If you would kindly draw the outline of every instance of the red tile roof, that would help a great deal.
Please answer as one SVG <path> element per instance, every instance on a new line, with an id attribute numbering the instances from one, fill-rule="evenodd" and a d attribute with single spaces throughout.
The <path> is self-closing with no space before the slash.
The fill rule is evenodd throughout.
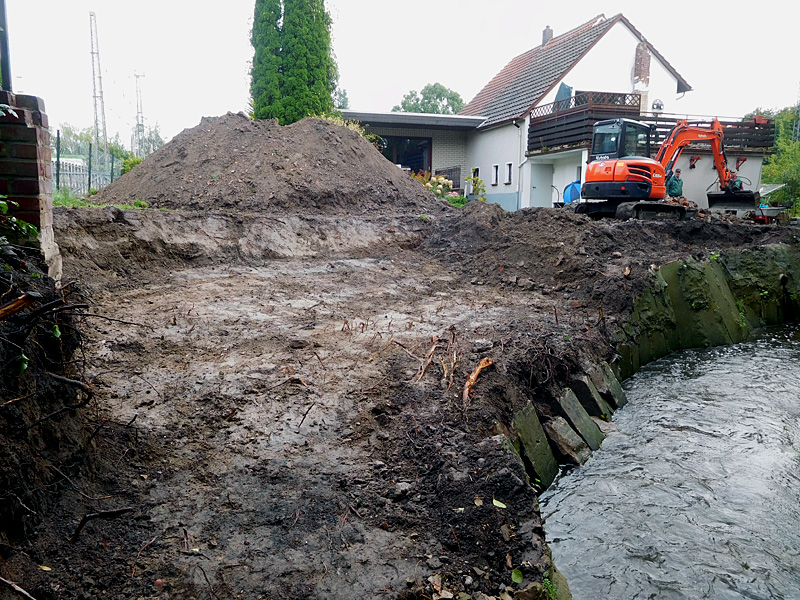
<path id="1" fill-rule="evenodd" d="M 618 22 L 623 22 L 640 41 L 647 43 L 651 51 L 678 80 L 678 92 L 690 91 L 691 87 L 647 41 L 621 13 L 607 20 L 602 14 L 567 33 L 554 37 L 544 45 L 532 49 L 514 58 L 460 111 L 461 115 L 488 116 L 481 128 L 491 127 L 518 118 L 523 118 L 605 34 Z"/>

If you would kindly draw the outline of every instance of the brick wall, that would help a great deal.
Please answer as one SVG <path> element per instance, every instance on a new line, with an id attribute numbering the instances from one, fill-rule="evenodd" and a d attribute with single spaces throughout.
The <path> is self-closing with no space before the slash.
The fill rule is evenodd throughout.
<path id="1" fill-rule="evenodd" d="M 34 225 L 39 228 L 39 244 L 51 271 L 51 277 L 60 278 L 60 256 L 53 235 L 52 176 L 49 124 L 42 99 L 32 96 L 15 94 L 0 90 L 0 103 L 10 106 L 13 111 L 5 110 L 6 114 L 0 118 L 0 195 L 6 196 L 9 203 L 9 214 Z"/>

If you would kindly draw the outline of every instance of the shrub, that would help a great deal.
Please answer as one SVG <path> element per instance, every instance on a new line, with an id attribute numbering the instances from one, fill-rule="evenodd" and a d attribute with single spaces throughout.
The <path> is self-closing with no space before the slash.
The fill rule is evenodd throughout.
<path id="1" fill-rule="evenodd" d="M 25 221 L 17 219 L 16 217 L 7 215 L 10 204 L 15 207 L 16 203 L 12 201 L 7 201 L 5 196 L 0 196 L 0 244 L 6 244 L 9 240 L 8 235 L 13 239 L 28 238 L 35 238 L 38 233 L 38 229 L 33 225 Z"/>
<path id="2" fill-rule="evenodd" d="M 427 171 L 422 171 L 416 174 L 412 173 L 412 177 L 424 185 L 424 187 L 433 193 L 439 198 L 443 199 L 447 199 L 452 192 L 453 181 L 448 179 L 442 175 L 431 175 L 431 173 Z"/>
<path id="3" fill-rule="evenodd" d="M 344 127 L 357 133 L 363 137 L 373 145 L 381 153 L 386 149 L 386 141 L 379 135 L 367 133 L 364 127 L 357 121 L 344 119 L 341 115 L 336 113 L 331 114 L 323 113 L 318 115 L 314 115 L 314 118 L 318 118 L 335 125 Z"/>
<path id="4" fill-rule="evenodd" d="M 450 192 L 446 198 L 451 205 L 455 207 L 462 207 L 469 202 L 468 198 L 455 192 Z"/>
<path id="5" fill-rule="evenodd" d="M 487 201 L 485 184 L 481 178 L 476 176 L 466 178 L 466 181 L 471 184 L 473 192 L 474 198 L 479 201 Z"/>
<path id="6" fill-rule="evenodd" d="M 124 175 L 125 174 L 141 163 L 143 159 L 139 157 L 132 157 L 124 160 L 121 173 Z"/>

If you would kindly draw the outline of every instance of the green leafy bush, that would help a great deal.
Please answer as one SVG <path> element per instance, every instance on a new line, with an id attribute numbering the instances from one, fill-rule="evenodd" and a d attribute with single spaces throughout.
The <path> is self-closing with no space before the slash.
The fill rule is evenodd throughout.
<path id="1" fill-rule="evenodd" d="M 456 193 L 452 191 L 446 198 L 449 203 L 453 206 L 459 208 L 465 206 L 469 201 L 467 197 Z"/>
<path id="2" fill-rule="evenodd" d="M 366 129 L 363 127 L 359 121 L 345 119 L 338 113 L 321 113 L 312 117 L 318 118 L 335 125 L 344 127 L 357 133 L 363 137 L 373 145 L 381 153 L 386 149 L 386 141 L 379 135 L 367 133 Z"/>
<path id="3" fill-rule="evenodd" d="M 466 181 L 471 184 L 472 189 L 475 200 L 482 201 L 487 201 L 485 184 L 481 178 L 477 176 L 467 177 Z"/>
<path id="4" fill-rule="evenodd" d="M 33 225 L 23 220 L 21 220 L 7 214 L 10 206 L 16 206 L 15 202 L 7 200 L 5 196 L 0 196 L 0 244 L 4 244 L 8 243 L 8 236 L 15 238 L 32 238 L 38 236 L 38 229 Z"/>
<path id="5" fill-rule="evenodd" d="M 139 157 L 132 157 L 124 160 L 121 173 L 124 174 L 130 171 L 135 167 L 141 163 L 143 159 Z"/>

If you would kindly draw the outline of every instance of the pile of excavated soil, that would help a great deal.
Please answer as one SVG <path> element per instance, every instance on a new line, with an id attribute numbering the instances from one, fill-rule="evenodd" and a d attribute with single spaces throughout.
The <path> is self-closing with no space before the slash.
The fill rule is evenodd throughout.
<path id="1" fill-rule="evenodd" d="M 449 205 L 437 199 L 421 185 L 388 161 L 365 139 L 355 132 L 320 119 L 308 118 L 288 126 L 281 126 L 275 121 L 252 121 L 243 113 L 203 119 L 197 127 L 185 130 L 139 165 L 101 192 L 99 201 L 110 204 L 132 204 L 135 200 L 146 201 L 150 207 L 195 210 L 235 210 L 245 212 L 303 212 L 309 214 L 431 213 L 446 210 Z"/>
<path id="2" fill-rule="evenodd" d="M 792 241 L 792 230 L 774 225 L 755 225 L 746 221 L 731 222 L 715 216 L 707 220 L 675 221 L 652 221 L 603 219 L 598 221 L 571 212 L 546 208 L 532 208 L 510 213 L 493 204 L 471 202 L 454 218 L 441 221 L 433 234 L 426 241 L 426 247 L 436 255 L 456 264 L 474 284 L 498 285 L 539 291 L 544 294 L 563 293 L 572 302 L 603 309 L 625 316 L 648 281 L 646 275 L 653 264 L 659 265 L 688 256 L 707 256 L 711 253 L 730 248 L 751 248 L 768 244 Z"/>

